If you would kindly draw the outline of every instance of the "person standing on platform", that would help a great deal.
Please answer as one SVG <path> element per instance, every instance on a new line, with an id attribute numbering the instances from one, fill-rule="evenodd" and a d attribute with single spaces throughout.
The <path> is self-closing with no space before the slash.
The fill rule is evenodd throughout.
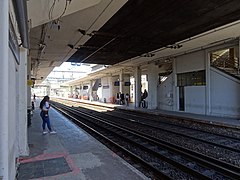
<path id="1" fill-rule="evenodd" d="M 120 104 L 120 94 L 122 93 L 117 93 L 116 96 L 116 104 Z"/>
<path id="2" fill-rule="evenodd" d="M 46 125 L 47 124 L 48 129 L 50 133 L 51 134 L 55 134 L 56 132 L 52 130 L 51 123 L 50 125 L 49 113 L 48 113 L 50 108 L 49 99 L 50 99 L 49 96 L 45 96 L 41 102 L 40 103 L 40 107 L 41 111 L 40 115 L 42 119 L 42 122 L 43 134 L 47 134 L 47 133 L 46 129 L 45 131 Z"/>
<path id="3" fill-rule="evenodd" d="M 33 98 L 34 102 L 36 100 L 36 96 L 34 92 Z"/>
<path id="4" fill-rule="evenodd" d="M 129 98 L 130 100 L 129 95 L 127 92 L 125 97 L 126 101 L 126 106 L 129 106 Z"/>
<path id="5" fill-rule="evenodd" d="M 124 93 L 121 93 L 120 96 L 120 105 L 124 105 L 125 104 L 124 99 Z"/>

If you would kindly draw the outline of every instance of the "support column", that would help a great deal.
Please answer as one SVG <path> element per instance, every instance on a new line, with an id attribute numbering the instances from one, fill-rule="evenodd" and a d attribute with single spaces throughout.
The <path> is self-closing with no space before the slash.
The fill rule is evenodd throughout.
<path id="1" fill-rule="evenodd" d="M 238 46 L 239 50 L 238 51 L 238 74 L 240 74 L 240 38 L 239 36 L 239 41 Z"/>
<path id="2" fill-rule="evenodd" d="M 31 58 L 29 55 L 27 63 L 27 80 L 31 80 Z M 31 109 L 31 86 L 27 86 L 27 107 Z"/>
<path id="3" fill-rule="evenodd" d="M 205 63 L 206 75 L 206 79 L 205 94 L 206 94 L 205 97 L 205 114 L 207 115 L 211 115 L 211 80 L 210 76 L 211 70 L 210 60 L 210 56 L 208 51 L 205 51 Z"/>
<path id="4" fill-rule="evenodd" d="M 76 99 L 77 95 L 77 85 L 76 85 L 73 87 L 74 91 L 74 99 Z"/>
<path id="5" fill-rule="evenodd" d="M 92 88 L 93 84 L 92 86 L 93 81 L 91 79 L 90 83 L 89 92 L 89 100 L 92 101 L 93 100 L 92 93 Z"/>
<path id="6" fill-rule="evenodd" d="M 178 111 L 178 96 L 177 89 L 178 91 L 177 82 L 177 66 L 176 59 L 174 58 L 172 63 L 173 71 L 173 109 L 174 111 Z"/>
<path id="7" fill-rule="evenodd" d="M 112 77 L 111 74 L 108 78 L 109 90 L 109 95 L 111 103 L 114 103 L 114 97 L 115 99 L 113 92 L 113 88 Z"/>
<path id="8" fill-rule="evenodd" d="M 123 77 L 123 70 L 121 70 L 119 76 L 119 92 L 123 93 L 123 80 L 124 82 Z"/>
<path id="9" fill-rule="evenodd" d="M 20 51 L 20 56 L 19 75 L 19 92 L 18 94 L 19 102 L 17 105 L 19 110 L 18 115 L 19 119 L 17 132 L 18 138 L 18 145 L 19 155 L 22 156 L 26 156 L 29 154 L 29 150 L 27 140 L 27 49 L 23 48 L 21 48 Z"/>
<path id="10" fill-rule="evenodd" d="M 8 38 L 9 30 L 9 22 L 8 24 L 9 15 L 8 11 L 9 1 L 7 0 L 1 0 L 0 3 L 0 22 L 1 26 L 0 31 L 0 85 L 0 100 L 1 98 L 0 104 L 1 108 L 0 109 L 0 176 L 4 180 L 8 180 L 10 176 L 9 171 L 9 144 L 8 140 L 9 138 L 8 133 L 9 135 L 8 128 L 9 119 L 8 112 L 8 103 L 9 99 L 8 86 L 9 80 L 8 75 L 9 71 L 8 52 L 8 48 L 9 50 L 8 44 L 9 36 Z"/>
<path id="11" fill-rule="evenodd" d="M 157 92 L 158 76 L 158 66 L 157 66 L 154 64 L 149 64 L 148 69 L 148 95 L 147 99 L 148 103 L 148 108 L 151 109 L 156 109 L 157 107 Z"/>
<path id="12" fill-rule="evenodd" d="M 83 94 L 84 96 L 83 92 L 83 88 L 84 84 L 83 83 L 79 86 L 81 86 L 80 92 L 81 100 L 83 100 Z"/>
<path id="13" fill-rule="evenodd" d="M 134 86 L 135 84 L 135 107 L 139 107 L 139 106 L 141 99 L 141 71 L 140 67 L 136 67 L 134 77 L 135 77 L 135 81 Z"/>
<path id="14" fill-rule="evenodd" d="M 73 88 L 74 87 L 70 86 L 70 97 L 73 97 Z"/>

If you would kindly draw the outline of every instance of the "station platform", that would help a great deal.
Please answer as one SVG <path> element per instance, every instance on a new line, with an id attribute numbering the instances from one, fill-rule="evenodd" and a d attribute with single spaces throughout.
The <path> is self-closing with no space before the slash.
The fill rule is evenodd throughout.
<path id="1" fill-rule="evenodd" d="M 129 106 L 116 104 L 104 103 L 96 101 L 82 100 L 70 98 L 59 98 L 61 99 L 65 99 L 77 102 L 81 102 L 89 104 L 92 104 L 100 106 L 113 108 L 118 109 L 122 109 L 131 111 L 135 111 L 141 113 L 146 113 L 164 116 L 165 117 L 173 118 L 183 120 L 193 120 L 198 122 L 205 123 L 213 124 L 223 126 L 240 129 L 240 116 L 239 118 L 227 117 L 222 117 L 205 115 L 197 114 L 182 112 L 169 111 L 156 109 L 150 109 L 135 107 L 134 103 L 130 103 Z"/>
<path id="2" fill-rule="evenodd" d="M 150 114 L 159 115 L 163 116 L 164 117 L 177 119 L 182 120 L 186 120 L 204 123 L 217 125 L 234 128 L 240 129 L 240 118 L 226 117 L 222 117 L 205 115 L 197 114 L 182 112 L 169 111 L 156 109 L 151 109 L 137 108 L 132 104 L 131 103 L 128 107 L 124 106 L 118 106 L 114 108 L 117 108 L 132 111 L 142 112 Z"/>
<path id="3" fill-rule="evenodd" d="M 49 134 L 43 135 L 41 125 L 42 121 L 40 115 L 40 109 L 36 108 L 33 114 L 31 127 L 28 128 L 28 140 L 30 151 L 30 155 L 27 157 L 23 157 L 19 160 L 20 164 L 18 172 L 18 180 L 25 180 L 29 179 L 42 180 L 124 180 L 128 179 L 135 180 L 145 180 L 150 179 L 121 158 L 102 144 L 96 140 L 83 130 L 71 122 L 58 112 L 52 108 L 49 113 L 52 128 L 58 133 L 54 134 Z M 36 101 L 35 107 L 39 107 L 39 100 Z"/>

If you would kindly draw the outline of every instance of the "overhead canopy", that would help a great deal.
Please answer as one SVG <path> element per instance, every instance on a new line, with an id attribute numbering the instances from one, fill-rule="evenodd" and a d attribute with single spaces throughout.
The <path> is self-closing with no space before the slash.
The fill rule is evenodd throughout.
<path id="1" fill-rule="evenodd" d="M 193 0 L 195 1 L 183 0 L 179 1 L 173 0 L 129 0 L 102 28 L 89 34 L 85 34 L 85 29 L 79 29 L 79 32 L 86 36 L 91 36 L 91 39 L 87 41 L 84 45 L 77 47 L 72 47 L 79 49 L 67 60 L 71 62 L 78 62 L 113 65 L 119 62 L 138 56 L 146 56 L 146 53 L 162 47 L 166 47 L 173 48 L 175 43 L 182 40 L 234 21 L 238 20 L 240 17 L 240 4 L 238 0 Z"/>

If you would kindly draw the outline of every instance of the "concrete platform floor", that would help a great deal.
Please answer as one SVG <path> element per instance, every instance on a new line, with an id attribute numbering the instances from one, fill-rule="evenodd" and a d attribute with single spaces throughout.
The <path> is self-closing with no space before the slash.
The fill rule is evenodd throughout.
<path id="1" fill-rule="evenodd" d="M 20 159 L 19 176 L 19 180 L 33 179 L 44 180 L 142 180 L 149 179 L 144 175 L 117 155 L 74 124 L 68 120 L 54 109 L 51 109 L 49 114 L 51 123 L 53 128 L 58 134 L 49 134 L 43 135 L 41 125 L 42 121 L 39 114 L 40 110 L 37 107 L 33 114 L 32 122 L 32 126 L 28 128 L 28 139 L 30 151 L 29 157 L 24 157 Z M 37 100 L 36 107 L 39 106 L 39 102 Z"/>

